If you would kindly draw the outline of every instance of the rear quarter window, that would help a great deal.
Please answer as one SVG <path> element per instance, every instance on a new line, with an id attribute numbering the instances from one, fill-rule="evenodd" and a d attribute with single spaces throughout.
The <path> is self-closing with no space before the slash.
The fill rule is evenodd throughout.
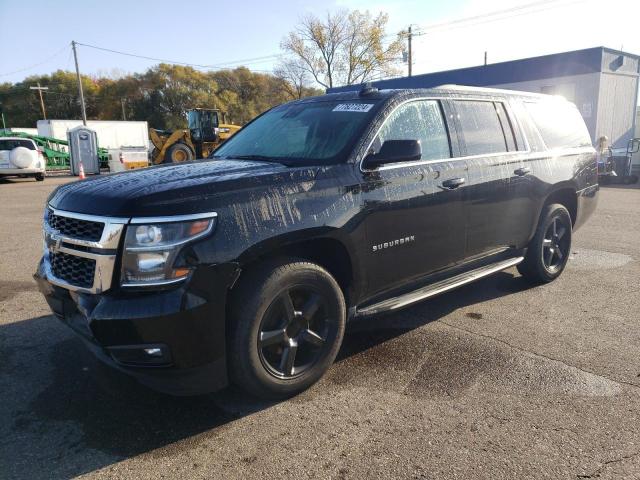
<path id="1" fill-rule="evenodd" d="M 591 138 L 580 112 L 574 104 L 559 100 L 544 100 L 537 102 L 524 102 L 525 108 L 548 149 L 592 146 Z"/>

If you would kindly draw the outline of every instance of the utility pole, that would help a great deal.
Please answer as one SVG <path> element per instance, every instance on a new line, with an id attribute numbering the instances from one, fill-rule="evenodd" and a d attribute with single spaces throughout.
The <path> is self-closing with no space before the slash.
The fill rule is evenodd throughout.
<path id="1" fill-rule="evenodd" d="M 484 54 L 484 64 L 486 67 L 487 63 L 487 52 L 485 49 Z"/>
<path id="2" fill-rule="evenodd" d="M 125 100 L 126 99 L 122 98 L 121 99 L 122 115 L 123 121 L 126 121 L 125 104 Z"/>
<path id="3" fill-rule="evenodd" d="M 44 90 L 48 90 L 48 87 L 41 87 L 39 82 L 38 82 L 36 87 L 30 87 L 31 90 L 38 90 L 39 94 L 40 101 L 43 117 L 46 121 L 46 113 L 45 106 L 44 104 L 42 91 Z"/>
<path id="4" fill-rule="evenodd" d="M 411 77 L 412 75 L 412 27 L 413 26 L 409 25 L 408 30 L 408 59 L 407 57 L 408 63 L 408 76 Z"/>
<path id="5" fill-rule="evenodd" d="M 87 126 L 86 110 L 81 79 L 78 63 L 76 48 L 76 42 L 72 40 L 72 48 L 74 56 L 78 85 L 81 106 L 82 118 L 84 126 Z"/>

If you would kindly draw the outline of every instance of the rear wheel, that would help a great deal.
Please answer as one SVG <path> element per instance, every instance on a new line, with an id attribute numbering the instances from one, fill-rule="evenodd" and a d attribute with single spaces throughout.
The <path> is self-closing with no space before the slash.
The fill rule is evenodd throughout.
<path id="1" fill-rule="evenodd" d="M 320 379 L 334 361 L 342 341 L 346 319 L 346 309 L 343 294 L 334 278 L 319 265 L 300 260 L 278 262 L 268 262 L 247 273 L 233 293 L 230 335 L 230 357 L 231 375 L 234 382 L 254 395 L 264 398 L 286 398 L 301 392 Z"/>
<path id="2" fill-rule="evenodd" d="M 43 173 L 39 173 L 35 174 L 35 180 L 38 181 L 44 181 L 45 177 L 45 174 Z"/>
<path id="3" fill-rule="evenodd" d="M 193 160 L 194 158 L 193 152 L 191 150 L 188 146 L 182 143 L 176 143 L 169 148 L 166 153 L 164 163 L 179 163 Z"/>
<path id="4" fill-rule="evenodd" d="M 571 251 L 572 223 L 570 215 L 566 208 L 560 204 L 552 204 L 545 207 L 541 215 L 539 224 L 535 234 L 528 247 L 524 261 L 517 266 L 519 272 L 530 281 L 538 284 L 551 282 L 560 276 L 566 266 Z"/>

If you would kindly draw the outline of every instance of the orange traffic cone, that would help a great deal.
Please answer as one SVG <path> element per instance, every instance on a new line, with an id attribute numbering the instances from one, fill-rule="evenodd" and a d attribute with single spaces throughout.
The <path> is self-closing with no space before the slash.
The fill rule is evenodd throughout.
<path id="1" fill-rule="evenodd" d="M 82 180 L 86 178 L 82 162 L 80 162 L 79 167 L 79 179 Z"/>

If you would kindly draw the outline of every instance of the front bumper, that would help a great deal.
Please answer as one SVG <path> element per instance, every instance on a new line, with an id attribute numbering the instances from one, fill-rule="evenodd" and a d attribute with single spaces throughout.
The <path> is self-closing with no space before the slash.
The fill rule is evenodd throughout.
<path id="1" fill-rule="evenodd" d="M 110 292 L 98 295 L 70 291 L 49 282 L 42 260 L 34 277 L 54 314 L 81 337 L 97 357 L 105 363 L 135 378 L 140 382 L 156 390 L 173 395 L 195 395 L 219 390 L 228 384 L 226 357 L 226 323 L 225 316 L 227 292 L 239 272 L 236 264 L 228 264 L 200 267 L 184 285 L 173 289 L 148 292 Z M 145 357 L 146 351 L 154 353 Z"/>

